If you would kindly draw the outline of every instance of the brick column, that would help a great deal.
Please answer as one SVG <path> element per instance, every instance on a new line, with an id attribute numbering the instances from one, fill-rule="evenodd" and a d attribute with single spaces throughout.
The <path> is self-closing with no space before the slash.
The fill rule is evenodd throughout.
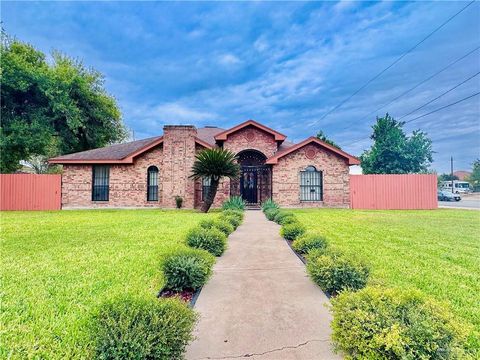
<path id="1" fill-rule="evenodd" d="M 162 178 L 163 184 L 162 188 L 163 200 L 163 206 L 167 208 L 172 208 L 176 207 L 175 200 L 177 194 L 183 198 L 183 208 L 194 208 L 194 181 L 189 177 L 195 158 L 195 138 L 197 134 L 196 127 L 189 125 L 164 125 L 163 144 L 163 153 L 164 153 Z"/>

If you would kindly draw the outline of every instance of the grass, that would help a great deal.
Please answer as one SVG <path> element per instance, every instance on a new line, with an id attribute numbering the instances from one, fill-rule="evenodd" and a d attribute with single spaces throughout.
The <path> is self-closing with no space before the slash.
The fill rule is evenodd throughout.
<path id="1" fill-rule="evenodd" d="M 207 215 L 186 211 L 139 210 L 95 210 L 90 211 L 32 212 L 1 212 L 1 255 L 2 263 L 1 280 L 2 284 L 0 358 L 12 358 L 77 359 L 89 357 L 89 340 L 85 328 L 91 311 L 104 300 L 129 293 L 147 297 L 155 296 L 164 283 L 159 267 L 162 255 L 182 245 L 185 233 Z"/>
<path id="2" fill-rule="evenodd" d="M 371 283 L 404 288 L 417 288 L 439 300 L 449 304 L 452 310 L 464 323 L 472 325 L 473 332 L 471 338 L 472 346 L 478 350 L 480 342 L 474 339 L 480 332 L 480 212 L 464 210 L 406 211 L 371 211 L 327 209 L 294 210 L 300 221 L 306 225 L 309 231 L 317 231 L 326 236 L 330 244 L 349 255 L 362 260 L 371 267 Z"/>

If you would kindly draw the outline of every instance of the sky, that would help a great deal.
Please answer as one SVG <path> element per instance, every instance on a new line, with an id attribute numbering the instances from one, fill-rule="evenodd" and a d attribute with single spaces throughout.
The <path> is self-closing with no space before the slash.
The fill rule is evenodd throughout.
<path id="1" fill-rule="evenodd" d="M 405 130 L 408 134 L 417 129 L 424 130 L 433 141 L 434 157 L 432 168 L 439 172 L 449 172 L 451 155 L 457 170 L 468 170 L 474 160 L 480 156 L 480 95 L 418 119 L 414 118 L 480 92 L 480 49 L 480 15 L 480 2 L 475 2 L 355 95 L 350 96 L 467 4 L 468 2 L 123 2 L 4 2 L 0 4 L 2 24 L 7 33 L 47 53 L 57 50 L 76 58 L 104 74 L 106 90 L 116 98 L 126 124 L 136 139 L 160 135 L 165 124 L 192 124 L 198 127 L 209 125 L 227 128 L 249 119 L 254 119 L 287 135 L 289 140 L 297 142 L 322 130 L 346 151 L 357 156 L 371 146 L 370 136 L 375 118 L 388 112 L 395 118 L 406 121 Z M 464 58 L 403 96 L 399 96 L 468 53 Z M 464 83 L 420 109 L 413 111 L 464 81 Z"/>

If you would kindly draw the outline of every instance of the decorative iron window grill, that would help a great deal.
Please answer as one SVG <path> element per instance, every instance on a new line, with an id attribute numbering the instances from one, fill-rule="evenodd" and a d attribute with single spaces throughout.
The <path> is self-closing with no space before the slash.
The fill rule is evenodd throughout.
<path id="1" fill-rule="evenodd" d="M 305 170 L 300 172 L 300 201 L 323 201 L 323 174 L 321 171 L 317 171 L 314 166 L 308 166 Z"/>
<path id="2" fill-rule="evenodd" d="M 109 166 L 101 165 L 94 165 L 92 169 L 92 175 L 93 179 L 92 184 L 92 201 L 109 201 Z"/>
<path id="3" fill-rule="evenodd" d="M 155 166 L 150 166 L 147 170 L 147 201 L 158 201 L 158 168 Z"/>
<path id="4" fill-rule="evenodd" d="M 204 202 L 209 193 L 211 188 L 211 178 L 209 177 L 205 177 L 203 178 L 202 179 L 202 196 L 201 198 Z"/>

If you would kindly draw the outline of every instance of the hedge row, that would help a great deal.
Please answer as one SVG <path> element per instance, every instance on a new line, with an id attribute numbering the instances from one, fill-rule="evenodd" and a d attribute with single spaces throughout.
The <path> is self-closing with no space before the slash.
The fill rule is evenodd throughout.
<path id="1" fill-rule="evenodd" d="M 317 233 L 308 233 L 304 225 L 300 223 L 293 213 L 281 210 L 275 202 L 268 200 L 261 207 L 268 219 L 281 225 L 281 235 L 292 243 L 292 248 L 306 259 L 308 275 L 316 283 L 328 294 L 332 296 L 332 338 L 336 348 L 352 359 L 462 359 L 468 356 L 463 350 L 463 345 L 466 340 L 467 332 L 456 320 L 446 307 L 416 290 L 405 290 L 368 286 L 369 268 L 361 262 L 346 255 L 331 247 L 325 237 Z"/>
<path id="2" fill-rule="evenodd" d="M 89 324 L 93 347 L 92 357 L 96 359 L 182 359 L 187 344 L 193 339 L 192 332 L 197 320 L 197 314 L 181 300 L 172 298 L 168 299 L 143 299 L 129 296 L 106 302 L 94 313 Z M 187 247 L 176 250 L 165 256 L 161 267 L 165 280 L 164 290 L 169 290 L 177 292 L 198 290 L 206 283 L 211 275 L 216 256 L 220 256 L 226 248 L 226 237 L 235 230 L 243 220 L 243 208 L 239 207 L 238 198 L 224 202 L 222 214 L 214 220 L 208 219 L 201 221 L 199 225 L 188 232 L 185 241 Z"/>

